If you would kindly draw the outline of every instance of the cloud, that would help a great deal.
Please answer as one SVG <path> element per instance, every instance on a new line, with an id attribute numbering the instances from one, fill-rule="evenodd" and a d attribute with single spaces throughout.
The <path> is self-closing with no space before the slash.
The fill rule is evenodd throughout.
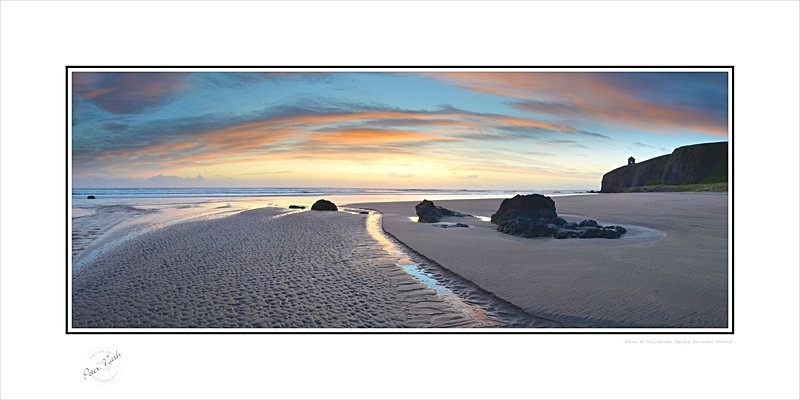
<path id="1" fill-rule="evenodd" d="M 565 139 L 552 139 L 554 140 L 550 140 L 546 141 L 549 143 L 558 144 L 570 144 L 579 143 L 578 141 Z"/>
<path id="2" fill-rule="evenodd" d="M 117 118 L 104 123 L 102 134 L 73 135 L 73 177 L 122 176 L 151 176 L 157 174 L 184 174 L 210 167 L 234 170 L 234 166 L 248 164 L 242 171 L 249 174 L 254 165 L 269 163 L 280 168 L 279 163 L 323 161 L 346 162 L 365 166 L 380 159 L 447 162 L 457 165 L 464 162 L 464 157 L 450 157 L 454 150 L 463 154 L 475 151 L 487 151 L 482 142 L 518 139 L 524 137 L 540 140 L 544 143 L 573 143 L 577 140 L 608 138 L 603 135 L 537 119 L 471 111 L 449 106 L 426 110 L 415 110 L 331 101 L 288 103 L 245 115 L 210 114 L 137 123 L 133 119 Z"/>
<path id="3" fill-rule="evenodd" d="M 575 133 L 592 137 L 606 139 L 611 139 L 609 136 L 594 132 L 587 131 L 583 130 L 580 130 L 575 132 Z"/>
<path id="4" fill-rule="evenodd" d="M 454 174 L 451 176 L 455 179 L 464 180 L 472 180 L 477 179 L 479 178 L 479 174 L 459 175 Z"/>
<path id="5" fill-rule="evenodd" d="M 90 102 L 107 111 L 114 114 L 133 114 L 145 112 L 159 107 L 172 101 L 187 88 L 188 73 L 167 72 L 72 72 L 72 94 L 84 100 Z"/>
<path id="6" fill-rule="evenodd" d="M 271 82 L 277 85 L 299 81 L 319 83 L 330 83 L 331 74 L 326 72 L 200 72 L 192 74 L 198 79 L 198 84 L 227 89 L 232 88 L 236 89 L 264 82 Z"/>
<path id="7" fill-rule="evenodd" d="M 633 145 L 637 147 L 645 148 L 650 149 L 656 149 L 665 153 L 670 152 L 670 150 L 663 147 L 660 147 L 647 144 L 639 142 L 634 142 Z"/>
<path id="8" fill-rule="evenodd" d="M 142 187 L 153 188 L 203 187 L 207 187 L 211 181 L 209 181 L 199 175 L 193 178 L 163 175 L 159 174 L 145 178 L 106 178 L 102 177 L 86 178 L 78 178 L 73 180 L 73 187 L 80 188 L 138 188 Z"/>
<path id="9" fill-rule="evenodd" d="M 111 132 L 123 132 L 127 130 L 129 126 L 128 124 L 108 122 L 103 124 L 101 126 L 104 131 Z"/>
<path id="10" fill-rule="evenodd" d="M 511 98 L 510 105 L 522 111 L 540 115 L 575 118 L 663 133 L 684 133 L 688 131 L 720 136 L 728 136 L 727 73 L 647 73 L 511 72 L 453 72 L 429 74 L 434 77 L 471 90 Z"/>
<path id="11" fill-rule="evenodd" d="M 413 131 L 394 130 L 382 129 L 345 129 L 325 133 L 320 135 L 315 135 L 310 138 L 310 143 L 315 144 L 357 145 L 364 144 L 400 143 L 419 142 L 450 141 L 456 139 Z"/>
<path id="12" fill-rule="evenodd" d="M 575 130 L 571 128 L 565 128 L 565 130 L 556 130 L 537 127 L 523 126 L 498 126 L 494 128 L 509 134 L 512 138 L 520 138 L 541 139 L 554 138 L 579 137 L 601 139 L 610 139 L 610 137 L 602 134 L 581 130 Z M 567 142 L 575 142 L 575 140 L 567 140 Z"/>
<path id="13" fill-rule="evenodd" d="M 260 157 L 289 157 L 292 152 L 307 155 L 313 152 L 330 158 L 337 152 L 344 154 L 403 152 L 419 151 L 437 142 L 453 142 L 463 140 L 490 140 L 500 136 L 509 136 L 495 128 L 498 124 L 509 124 L 526 129 L 563 129 L 578 132 L 571 128 L 554 125 L 539 120 L 472 112 L 449 107 L 432 110 L 410 110 L 333 102 L 325 104 L 288 105 L 270 108 L 260 113 L 241 116 L 207 114 L 196 117 L 159 120 L 141 124 L 109 122 L 102 125 L 105 130 L 102 135 L 73 135 L 73 167 L 82 174 L 90 170 L 131 168 L 152 171 L 175 165 L 198 165 L 217 162 L 242 162 Z"/>

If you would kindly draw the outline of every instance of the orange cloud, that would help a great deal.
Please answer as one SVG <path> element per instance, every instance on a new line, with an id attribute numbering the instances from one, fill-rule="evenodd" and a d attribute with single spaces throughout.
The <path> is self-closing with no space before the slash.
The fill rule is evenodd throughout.
<path id="1" fill-rule="evenodd" d="M 572 131 L 576 130 L 570 127 L 537 120 L 506 116 L 497 116 L 488 120 L 498 122 L 503 125 L 519 127 L 528 127 L 541 128 L 556 131 L 572 132 Z"/>
<path id="2" fill-rule="evenodd" d="M 560 72 L 556 73 L 540 72 L 452 72 L 429 74 L 432 76 L 471 90 L 518 99 L 513 105 L 524 111 L 555 116 L 584 117 L 598 119 L 603 121 L 666 133 L 690 130 L 720 136 L 728 136 L 727 120 L 698 109 L 676 103 L 658 102 L 642 98 L 622 82 L 615 80 L 611 74 L 603 73 Z"/>
<path id="3" fill-rule="evenodd" d="M 452 138 L 412 131 L 380 129 L 347 129 L 316 135 L 311 138 L 311 143 L 324 144 L 334 144 L 341 145 L 364 144 L 398 143 L 415 142 L 446 141 L 456 140 Z"/>
<path id="4" fill-rule="evenodd" d="M 379 155 L 384 158 L 394 155 L 431 155 L 437 151 L 426 143 L 463 142 L 473 139 L 506 137 L 494 126 L 533 127 L 556 131 L 575 131 L 568 127 L 535 119 L 470 112 L 453 108 L 434 111 L 381 110 L 355 110 L 351 112 L 286 114 L 268 117 L 195 132 L 179 132 L 171 134 L 167 131 L 153 130 L 157 134 L 144 134 L 138 146 L 126 146 L 103 151 L 98 154 L 81 155 L 80 169 L 73 169 L 79 173 L 114 172 L 130 174 L 165 173 L 212 165 L 228 165 L 285 160 L 316 159 L 367 162 Z"/>

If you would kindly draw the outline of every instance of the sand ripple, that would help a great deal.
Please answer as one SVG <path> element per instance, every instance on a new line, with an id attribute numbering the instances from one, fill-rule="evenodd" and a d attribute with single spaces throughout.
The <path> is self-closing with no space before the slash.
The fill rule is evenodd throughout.
<path id="1" fill-rule="evenodd" d="M 296 212 L 275 218 L 282 211 L 274 209 L 257 209 L 220 219 L 182 223 L 145 234 L 97 257 L 91 264 L 73 273 L 73 327 L 133 328 L 224 327 L 246 328 L 255 327 L 287 328 L 292 327 L 444 327 L 477 326 L 478 322 L 440 298 L 435 292 L 404 272 L 364 229 L 366 215 L 330 212 Z"/>
<path id="2" fill-rule="evenodd" d="M 151 211 L 125 205 L 106 205 L 99 206 L 94 209 L 78 209 L 75 216 L 72 221 L 72 257 L 73 261 L 77 260 L 90 246 L 94 242 L 101 236 L 120 223 L 151 212 Z"/>

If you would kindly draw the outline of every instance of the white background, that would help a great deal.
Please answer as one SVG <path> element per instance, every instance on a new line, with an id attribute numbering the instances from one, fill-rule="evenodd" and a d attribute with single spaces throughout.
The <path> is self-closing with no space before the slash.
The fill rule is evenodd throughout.
<path id="1" fill-rule="evenodd" d="M 2 222 L 0 264 L 0 397 L 5 398 L 316 398 L 412 398 L 800 398 L 799 369 L 798 181 L 800 6 L 798 2 L 539 2 L 275 3 L 151 2 L 58 2 L 3 2 L 0 11 L 0 170 Z M 735 335 L 181 335 L 65 335 L 65 65 L 735 65 Z M 82 371 L 96 348 L 118 349 L 122 370 L 111 383 L 83 381 Z M 733 339 L 733 344 L 625 344 L 626 340 L 663 340 Z"/>

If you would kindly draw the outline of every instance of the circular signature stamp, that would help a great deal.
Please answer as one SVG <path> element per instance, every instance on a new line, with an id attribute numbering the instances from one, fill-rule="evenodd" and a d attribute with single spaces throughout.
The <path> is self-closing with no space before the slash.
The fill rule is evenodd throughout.
<path id="1" fill-rule="evenodd" d="M 111 382 L 117 377 L 121 370 L 121 363 L 120 359 L 122 355 L 117 349 L 100 348 L 91 353 L 87 360 L 87 366 L 82 370 L 83 380 L 87 381 L 91 379 L 100 382 Z"/>

